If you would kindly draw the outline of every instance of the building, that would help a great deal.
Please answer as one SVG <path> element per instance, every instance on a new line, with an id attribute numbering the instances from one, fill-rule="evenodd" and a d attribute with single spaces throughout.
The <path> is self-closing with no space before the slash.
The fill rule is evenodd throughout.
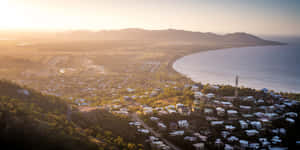
<path id="1" fill-rule="evenodd" d="M 233 117 L 237 116 L 238 115 L 238 111 L 234 110 L 227 110 L 227 115 Z"/>
<path id="2" fill-rule="evenodd" d="M 164 123 L 160 122 L 157 124 L 159 129 L 162 130 L 166 130 L 167 128 L 167 127 Z"/>
<path id="3" fill-rule="evenodd" d="M 225 114 L 225 109 L 224 109 L 221 107 L 217 107 L 216 109 L 218 117 L 219 116 L 224 116 Z"/>
<path id="4" fill-rule="evenodd" d="M 204 114 L 208 115 L 212 115 L 213 113 L 213 109 L 208 108 L 204 108 Z"/>
<path id="5" fill-rule="evenodd" d="M 260 133 L 256 130 L 254 129 L 250 129 L 252 130 L 245 130 L 245 131 L 248 137 L 249 136 L 254 136 Z"/>
<path id="6" fill-rule="evenodd" d="M 189 124 L 187 120 L 179 120 L 178 122 L 178 126 L 181 128 L 188 128 L 189 126 Z"/>
<path id="7" fill-rule="evenodd" d="M 189 108 L 185 106 L 182 106 L 177 109 L 179 114 L 184 115 L 190 115 L 191 113 L 190 109 Z"/>
<path id="8" fill-rule="evenodd" d="M 197 143 L 193 144 L 193 146 L 195 149 L 196 150 L 205 150 L 205 144 L 203 143 Z"/>
<path id="9" fill-rule="evenodd" d="M 180 136 L 184 135 L 184 131 L 182 130 L 178 131 L 176 131 L 169 133 L 171 136 Z"/>
<path id="10" fill-rule="evenodd" d="M 248 123 L 247 122 L 243 120 L 239 120 L 240 125 L 241 129 L 247 129 L 248 127 Z"/>

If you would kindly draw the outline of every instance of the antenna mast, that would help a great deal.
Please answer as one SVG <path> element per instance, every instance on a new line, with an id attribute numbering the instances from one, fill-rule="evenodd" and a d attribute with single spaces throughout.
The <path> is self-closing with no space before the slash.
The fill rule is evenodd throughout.
<path id="1" fill-rule="evenodd" d="M 239 80 L 239 76 L 237 74 L 235 82 L 235 96 L 237 99 L 238 95 L 238 86 Z"/>

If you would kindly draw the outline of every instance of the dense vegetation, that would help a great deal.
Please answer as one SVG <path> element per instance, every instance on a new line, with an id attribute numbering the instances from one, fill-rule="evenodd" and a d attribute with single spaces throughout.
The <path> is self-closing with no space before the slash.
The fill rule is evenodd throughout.
<path id="1" fill-rule="evenodd" d="M 74 109 L 72 114 L 69 108 L 69 104 L 64 100 L 57 97 L 44 95 L 38 92 L 17 85 L 7 81 L 0 81 L 0 140 L 2 146 L 8 146 L 13 149 L 42 149 L 46 150 L 55 149 L 70 149 L 74 150 L 105 149 L 113 149 L 117 148 L 126 149 L 134 149 L 143 148 L 143 146 L 133 143 L 138 139 L 142 142 L 143 138 L 136 136 L 134 130 L 128 126 L 128 120 L 113 115 L 105 111 L 97 112 L 91 112 L 88 114 L 82 114 Z M 126 142 L 130 140 L 131 142 Z"/>

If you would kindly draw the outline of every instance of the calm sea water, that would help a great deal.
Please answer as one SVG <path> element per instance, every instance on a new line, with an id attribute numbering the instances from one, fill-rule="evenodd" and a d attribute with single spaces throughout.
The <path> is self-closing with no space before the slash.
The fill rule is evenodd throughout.
<path id="1" fill-rule="evenodd" d="M 240 86 L 249 87 L 259 89 L 264 88 L 272 89 L 276 91 L 293 92 L 300 92 L 300 40 L 294 40 L 287 45 L 279 46 L 247 47 L 245 48 L 235 48 L 204 52 L 194 54 L 180 58 L 174 63 L 173 68 L 177 71 L 189 77 L 193 80 L 197 82 L 217 84 L 227 84 L 234 85 L 235 76 L 238 75 L 240 78 Z"/>

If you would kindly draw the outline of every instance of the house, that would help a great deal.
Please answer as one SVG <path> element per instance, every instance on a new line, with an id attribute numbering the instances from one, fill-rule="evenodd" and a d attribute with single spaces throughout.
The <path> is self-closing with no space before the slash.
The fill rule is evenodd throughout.
<path id="1" fill-rule="evenodd" d="M 158 115 L 167 115 L 169 113 L 167 111 L 161 110 L 159 112 L 158 110 Z"/>
<path id="2" fill-rule="evenodd" d="M 197 143 L 193 144 L 193 146 L 195 149 L 196 150 L 205 150 L 205 144 L 203 143 Z"/>
<path id="3" fill-rule="evenodd" d="M 171 109 L 167 109 L 167 111 L 169 114 L 173 114 L 176 113 L 176 110 Z"/>
<path id="4" fill-rule="evenodd" d="M 167 127 L 164 123 L 160 122 L 157 124 L 160 130 L 166 130 L 167 128 Z"/>
<path id="5" fill-rule="evenodd" d="M 286 133 L 286 129 L 284 128 L 280 128 L 279 131 L 280 134 L 285 135 Z"/>
<path id="6" fill-rule="evenodd" d="M 154 97 L 158 95 L 160 93 L 156 91 L 153 91 L 150 93 L 150 97 Z"/>
<path id="7" fill-rule="evenodd" d="M 212 126 L 223 125 L 224 121 L 211 121 L 211 124 Z"/>
<path id="8" fill-rule="evenodd" d="M 220 138 L 219 138 L 215 140 L 215 146 L 217 149 L 221 149 L 222 148 L 224 144 L 221 140 Z"/>
<path id="9" fill-rule="evenodd" d="M 254 113 L 255 116 L 259 118 L 263 118 L 264 117 L 264 113 L 260 112 L 258 112 Z"/>
<path id="10" fill-rule="evenodd" d="M 225 110 L 221 107 L 217 107 L 216 109 L 217 113 L 217 115 L 222 116 L 226 115 L 225 114 Z"/>
<path id="11" fill-rule="evenodd" d="M 157 141 L 159 140 L 155 141 L 151 141 L 150 145 L 152 148 L 153 149 L 169 150 L 170 148 L 170 147 L 166 145 L 161 141 Z"/>
<path id="12" fill-rule="evenodd" d="M 199 99 L 204 96 L 202 92 L 197 91 L 195 92 L 194 93 L 194 97 L 197 99 Z"/>
<path id="13" fill-rule="evenodd" d="M 245 129 L 248 128 L 248 123 L 247 122 L 243 120 L 239 120 L 240 125 L 241 129 Z"/>
<path id="14" fill-rule="evenodd" d="M 133 125 L 138 127 L 142 125 L 141 124 L 140 122 L 129 122 L 129 125 Z"/>
<path id="15" fill-rule="evenodd" d="M 286 147 L 270 147 L 272 146 L 268 147 L 269 149 L 270 150 L 288 150 L 290 148 Z"/>
<path id="16" fill-rule="evenodd" d="M 205 117 L 207 121 L 217 121 L 219 119 L 217 117 L 207 116 Z"/>
<path id="17" fill-rule="evenodd" d="M 182 106 L 178 108 L 178 113 L 182 115 L 190 115 L 191 113 L 190 109 L 189 108 L 185 106 Z"/>
<path id="18" fill-rule="evenodd" d="M 235 126 L 231 125 L 225 125 L 225 129 L 231 131 L 235 130 L 237 128 Z"/>
<path id="19" fill-rule="evenodd" d="M 249 136 L 254 136 L 260 133 L 256 130 L 254 129 L 250 129 L 252 130 L 245 130 L 245 131 L 248 137 Z"/>
<path id="20" fill-rule="evenodd" d="M 224 139 L 231 134 L 229 133 L 231 132 L 225 131 L 223 131 L 222 130 L 221 135 Z"/>
<path id="21" fill-rule="evenodd" d="M 272 144 L 280 144 L 282 141 L 279 136 L 273 136 L 271 140 Z"/>
<path id="22" fill-rule="evenodd" d="M 227 141 L 230 142 L 235 142 L 239 140 L 239 138 L 235 136 L 231 136 L 227 138 Z"/>
<path id="23" fill-rule="evenodd" d="M 295 123 L 295 120 L 291 118 L 286 118 L 285 120 L 290 123 L 292 124 Z"/>
<path id="24" fill-rule="evenodd" d="M 182 130 L 178 131 L 176 131 L 169 133 L 171 136 L 180 136 L 184 135 L 184 131 Z"/>
<path id="25" fill-rule="evenodd" d="M 129 88 L 127 88 L 127 92 L 131 93 L 135 91 L 135 89 Z"/>
<path id="26" fill-rule="evenodd" d="M 229 145 L 230 144 L 225 144 L 224 150 L 234 150 L 233 146 Z"/>
<path id="27" fill-rule="evenodd" d="M 244 140 L 240 140 L 240 142 L 239 140 L 240 146 L 242 149 L 246 149 L 248 146 L 248 141 Z"/>
<path id="28" fill-rule="evenodd" d="M 215 97 L 215 94 L 211 93 L 209 93 L 205 95 L 208 99 L 211 99 Z"/>
<path id="29" fill-rule="evenodd" d="M 227 108 L 232 107 L 234 105 L 230 102 L 223 101 L 222 100 L 221 105 Z"/>
<path id="30" fill-rule="evenodd" d="M 256 104 L 263 104 L 265 101 L 262 99 L 260 99 L 256 101 Z"/>
<path id="31" fill-rule="evenodd" d="M 268 93 L 269 90 L 266 88 L 264 88 L 260 90 L 263 91 L 261 92 Z"/>
<path id="32" fill-rule="evenodd" d="M 241 115 L 245 118 L 253 118 L 255 116 L 252 114 L 243 114 Z"/>
<path id="33" fill-rule="evenodd" d="M 118 109 L 122 106 L 120 105 L 112 105 L 112 108 L 114 109 Z"/>
<path id="34" fill-rule="evenodd" d="M 146 134 L 149 134 L 149 130 L 147 129 L 138 129 L 138 133 L 139 132 Z"/>
<path id="35" fill-rule="evenodd" d="M 298 114 L 294 112 L 288 112 L 284 114 L 284 118 L 285 117 L 295 118 L 298 117 Z"/>
<path id="36" fill-rule="evenodd" d="M 243 100 L 246 101 L 255 101 L 255 98 L 252 96 L 246 96 L 248 97 L 244 97 Z"/>
<path id="37" fill-rule="evenodd" d="M 252 149 L 256 150 L 260 148 L 260 144 L 258 143 L 250 143 L 249 146 L 250 149 Z"/>
<path id="38" fill-rule="evenodd" d="M 201 110 L 201 104 L 200 100 L 195 99 L 193 102 L 192 111 L 195 112 L 200 112 Z"/>
<path id="39" fill-rule="evenodd" d="M 159 118 L 157 117 L 150 117 L 150 120 L 158 122 L 156 121 L 159 121 Z"/>
<path id="40" fill-rule="evenodd" d="M 166 109 L 175 109 L 175 106 L 173 105 L 169 105 L 164 108 Z"/>
<path id="41" fill-rule="evenodd" d="M 181 108 L 179 107 L 184 107 L 184 104 L 180 103 L 177 103 L 176 105 L 176 109 Z"/>
<path id="42" fill-rule="evenodd" d="M 250 106 L 240 105 L 240 107 L 241 111 L 246 112 L 250 112 L 252 107 Z"/>
<path id="43" fill-rule="evenodd" d="M 204 114 L 209 115 L 213 114 L 213 109 L 208 108 L 204 108 Z"/>
<path id="44" fill-rule="evenodd" d="M 127 116 L 128 115 L 128 111 L 123 111 L 119 110 L 121 111 L 114 111 L 114 113 L 121 114 L 122 115 L 126 115 Z"/>
<path id="45" fill-rule="evenodd" d="M 149 109 L 144 109 L 143 111 L 144 115 L 149 115 L 153 113 L 152 108 L 151 110 Z"/>
<path id="46" fill-rule="evenodd" d="M 276 113 L 265 113 L 264 116 L 269 119 L 271 120 L 278 116 L 278 114 Z"/>
<path id="47" fill-rule="evenodd" d="M 179 120 L 178 122 L 178 126 L 181 128 L 185 128 L 189 127 L 189 124 L 187 120 Z"/>
<path id="48" fill-rule="evenodd" d="M 195 85 L 192 85 L 191 90 L 194 91 L 199 91 L 199 86 Z"/>
<path id="49" fill-rule="evenodd" d="M 200 100 L 195 99 L 193 102 L 193 104 L 197 106 L 201 104 Z"/>
<path id="50" fill-rule="evenodd" d="M 257 121 L 251 121 L 250 123 L 253 128 L 260 129 L 262 128 L 261 122 Z"/>
<path id="51" fill-rule="evenodd" d="M 262 147 L 267 147 L 271 144 L 270 143 L 267 139 L 268 138 L 259 138 L 259 142 L 260 142 Z"/>
<path id="52" fill-rule="evenodd" d="M 200 133 L 194 133 L 193 135 L 199 138 L 201 141 L 206 142 L 208 137 L 206 136 L 201 135 Z"/>
<path id="53" fill-rule="evenodd" d="M 156 141 L 160 139 L 154 136 L 149 136 L 149 140 L 152 141 Z"/>
<path id="54" fill-rule="evenodd" d="M 234 110 L 227 110 L 227 115 L 230 116 L 237 116 L 238 115 L 238 111 Z"/>
<path id="55" fill-rule="evenodd" d="M 193 142 L 197 140 L 197 137 L 190 136 L 186 136 L 185 135 L 184 140 L 188 141 Z"/>

